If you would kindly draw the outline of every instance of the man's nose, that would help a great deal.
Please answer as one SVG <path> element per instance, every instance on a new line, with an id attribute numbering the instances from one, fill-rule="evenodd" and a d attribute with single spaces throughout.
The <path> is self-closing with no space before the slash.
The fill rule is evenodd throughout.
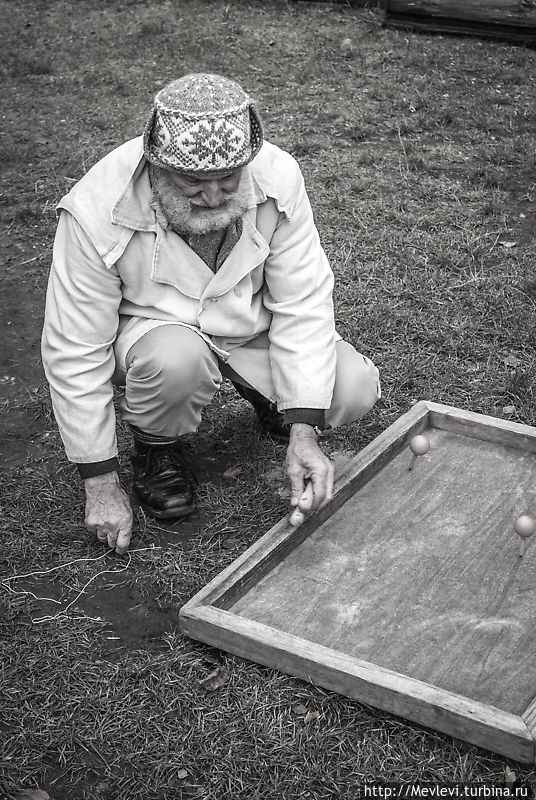
<path id="1" fill-rule="evenodd" d="M 221 188 L 217 181 L 210 181 L 204 183 L 201 195 L 203 200 L 209 208 L 218 208 L 223 203 L 223 196 Z"/>

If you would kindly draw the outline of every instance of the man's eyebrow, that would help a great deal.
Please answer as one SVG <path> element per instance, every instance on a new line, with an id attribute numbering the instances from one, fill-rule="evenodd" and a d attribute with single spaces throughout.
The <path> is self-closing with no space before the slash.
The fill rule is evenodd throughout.
<path id="1" fill-rule="evenodd" d="M 180 177 L 188 182 L 195 183 L 201 183 L 210 181 L 212 177 L 206 177 L 200 176 L 198 177 L 194 176 L 186 175 L 182 173 L 177 173 Z M 218 180 L 225 180 L 234 176 L 237 171 L 233 171 L 225 175 L 216 176 Z"/>

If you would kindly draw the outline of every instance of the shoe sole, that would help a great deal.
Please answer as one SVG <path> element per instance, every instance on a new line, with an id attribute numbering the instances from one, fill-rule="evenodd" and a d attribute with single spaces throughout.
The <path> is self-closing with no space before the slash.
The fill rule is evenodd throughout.
<path id="1" fill-rule="evenodd" d="M 171 509 L 162 511 L 154 509 L 143 504 L 140 504 L 143 510 L 150 516 L 157 519 L 180 519 L 193 513 L 196 509 L 195 505 L 185 506 L 179 509 Z"/>

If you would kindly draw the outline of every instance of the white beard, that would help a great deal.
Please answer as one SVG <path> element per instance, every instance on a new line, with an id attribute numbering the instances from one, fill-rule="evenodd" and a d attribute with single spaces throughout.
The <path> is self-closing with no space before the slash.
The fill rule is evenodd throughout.
<path id="1" fill-rule="evenodd" d="M 193 234 L 200 235 L 227 228 L 231 222 L 243 215 L 249 206 L 251 183 L 251 175 L 247 166 L 243 169 L 239 184 L 235 192 L 231 193 L 223 193 L 225 201 L 224 205 L 215 209 L 210 209 L 199 205 L 190 198 L 182 195 L 165 170 L 151 166 L 150 176 L 154 195 L 167 222 L 172 229 L 181 234 Z"/>

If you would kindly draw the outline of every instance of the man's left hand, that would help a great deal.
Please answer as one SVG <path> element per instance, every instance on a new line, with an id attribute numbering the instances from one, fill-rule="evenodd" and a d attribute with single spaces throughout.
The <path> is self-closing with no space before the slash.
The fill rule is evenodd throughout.
<path id="1" fill-rule="evenodd" d="M 333 497 L 334 468 L 332 463 L 324 454 L 318 444 L 316 435 L 312 426 L 302 423 L 294 423 L 291 428 L 290 440 L 286 457 L 287 471 L 291 485 L 291 504 L 294 509 L 291 519 L 291 524 L 300 524 L 304 518 L 327 503 Z"/>

